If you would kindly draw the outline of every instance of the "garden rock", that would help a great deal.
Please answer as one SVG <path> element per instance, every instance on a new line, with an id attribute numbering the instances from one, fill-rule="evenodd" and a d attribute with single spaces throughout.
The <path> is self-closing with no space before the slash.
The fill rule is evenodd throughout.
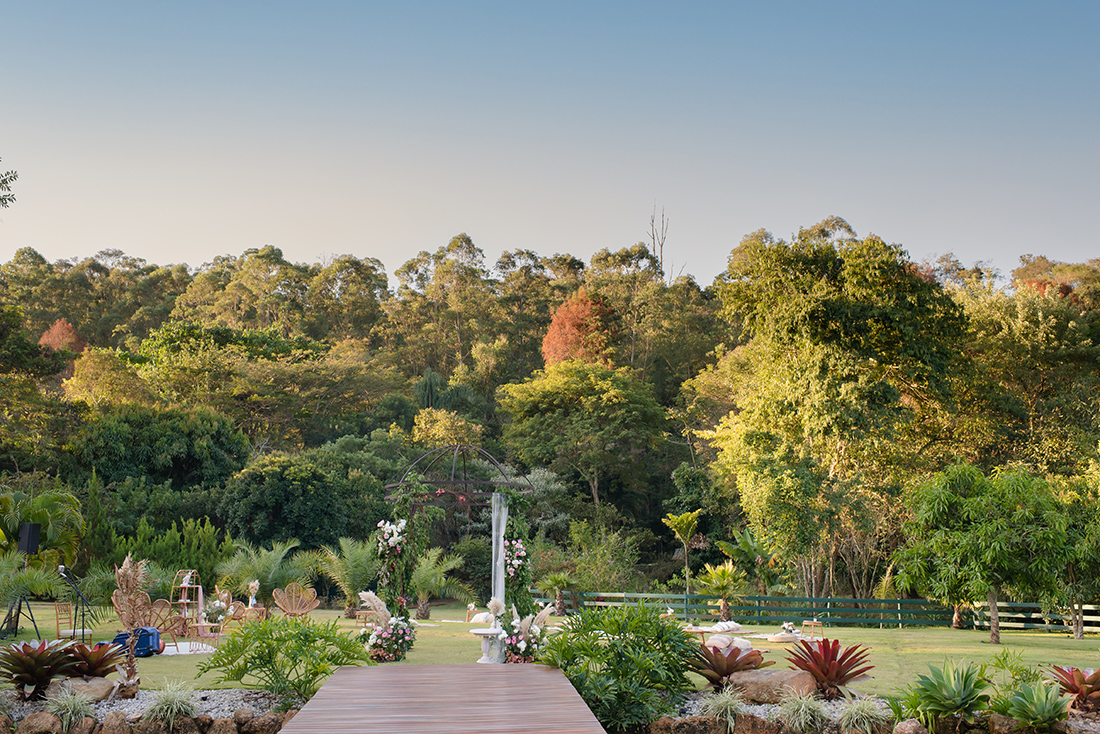
<path id="1" fill-rule="evenodd" d="M 70 729 L 69 734 L 93 734 L 98 723 L 96 719 L 92 717 L 85 717 Z"/>
<path id="2" fill-rule="evenodd" d="M 693 716 L 677 719 L 664 716 L 649 725 L 649 734 L 725 734 L 726 729 L 724 724 L 715 717 L 705 716 Z"/>
<path id="3" fill-rule="evenodd" d="M 990 715 L 989 724 L 990 731 L 994 734 L 1015 734 L 1024 730 L 1023 725 L 1014 718 L 994 712 Z"/>
<path id="4" fill-rule="evenodd" d="M 206 734 L 237 734 L 237 725 L 233 719 L 225 718 L 214 719 Z"/>
<path id="5" fill-rule="evenodd" d="M 76 678 L 59 678 L 51 681 L 47 690 L 47 697 L 55 696 L 68 686 L 74 693 L 79 693 L 87 697 L 94 702 L 98 702 L 106 700 L 114 689 L 114 682 L 102 677 L 94 677 L 87 680 Z"/>
<path id="6" fill-rule="evenodd" d="M 254 711 L 250 708 L 243 708 L 236 711 L 233 718 L 238 728 L 243 727 L 251 721 L 254 716 Z"/>
<path id="7" fill-rule="evenodd" d="M 121 711 L 111 711 L 106 714 L 100 729 L 100 734 L 132 734 L 132 728 L 125 713 Z"/>
<path id="8" fill-rule="evenodd" d="M 741 690 L 748 701 L 755 703 L 779 703 L 793 692 L 797 695 L 808 695 L 816 691 L 816 684 L 812 675 L 805 671 L 793 670 L 749 670 L 735 673 L 729 676 L 729 684 Z"/>
<path id="9" fill-rule="evenodd" d="M 275 734 L 283 727 L 283 717 L 281 713 L 271 711 L 252 719 L 239 729 L 242 734 Z"/>
<path id="10" fill-rule="evenodd" d="M 207 734 L 213 722 L 213 717 L 207 714 L 200 714 L 193 719 L 200 733 L 201 734 Z"/>
<path id="11" fill-rule="evenodd" d="M 778 722 L 769 721 L 760 717 L 749 714 L 742 714 L 737 716 L 730 734 L 782 734 L 787 730 L 784 726 Z"/>
<path id="12" fill-rule="evenodd" d="M 911 718 L 897 723 L 893 730 L 893 734 L 928 734 L 928 732 L 922 724 L 916 718 Z"/>
<path id="13" fill-rule="evenodd" d="M 39 711 L 26 716 L 18 725 L 16 729 L 16 734 L 63 734 L 63 726 L 61 720 L 54 714 L 44 711 Z"/>
<path id="14" fill-rule="evenodd" d="M 0 732 L 9 732 L 14 728 L 14 724 L 11 718 L 4 714 L 0 714 Z"/>

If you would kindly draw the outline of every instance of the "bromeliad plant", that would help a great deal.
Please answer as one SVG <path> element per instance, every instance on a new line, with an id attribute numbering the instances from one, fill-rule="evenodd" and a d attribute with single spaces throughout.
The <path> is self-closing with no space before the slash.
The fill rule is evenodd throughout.
<path id="1" fill-rule="evenodd" d="M 77 663 L 69 654 L 70 642 L 41 640 L 41 641 L 16 643 L 0 649 L 0 677 L 14 684 L 19 700 L 39 700 L 44 698 L 48 686 L 54 676 L 66 674 Z"/>
<path id="2" fill-rule="evenodd" d="M 68 648 L 67 653 L 74 662 L 74 666 L 65 673 L 72 677 L 104 677 L 115 670 L 116 665 L 123 663 L 126 659 L 126 649 L 122 645 L 114 644 L 92 646 L 82 643 L 75 643 Z"/>
<path id="3" fill-rule="evenodd" d="M 837 698 L 850 683 L 868 677 L 866 673 L 874 667 L 865 664 L 869 650 L 861 645 L 855 645 L 841 648 L 839 640 L 824 639 L 816 642 L 800 640 L 787 659 L 795 667 L 810 673 L 814 677 L 818 691 L 822 698 L 829 700 Z"/>
<path id="4" fill-rule="evenodd" d="M 1070 708 L 1084 712 L 1100 711 L 1100 669 L 1087 668 L 1083 670 L 1073 667 L 1050 666 L 1050 674 L 1058 684 L 1061 692 L 1071 697 Z"/>
<path id="5" fill-rule="evenodd" d="M 728 683 L 731 675 L 740 671 L 757 669 L 775 664 L 775 661 L 764 661 L 762 653 L 753 649 L 743 650 L 735 646 L 720 648 L 703 644 L 695 651 L 695 656 L 690 662 L 691 668 L 705 678 L 715 691 L 721 691 Z"/>

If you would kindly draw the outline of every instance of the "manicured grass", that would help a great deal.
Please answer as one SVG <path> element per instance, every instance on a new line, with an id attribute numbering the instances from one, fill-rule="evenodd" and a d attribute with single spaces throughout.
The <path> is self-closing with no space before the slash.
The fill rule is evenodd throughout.
<path id="1" fill-rule="evenodd" d="M 926 672 L 929 664 L 940 665 L 946 659 L 979 663 L 988 662 L 1005 648 L 1021 651 L 1023 660 L 1028 665 L 1051 664 L 1100 667 L 1100 636 L 1092 635 L 1078 642 L 1064 634 L 1035 631 L 1002 631 L 1002 646 L 991 646 L 988 642 L 988 632 L 939 628 L 865 628 L 837 627 L 824 630 L 827 637 L 840 639 L 843 644 L 863 644 L 871 647 L 872 679 L 857 685 L 858 690 L 877 695 L 887 695 L 914 680 L 917 674 Z M 464 622 L 466 609 L 460 602 L 433 606 L 429 626 L 419 626 L 417 643 L 401 665 L 420 665 L 473 663 L 480 655 L 480 641 L 468 630 L 480 626 Z M 143 688 L 160 688 L 168 681 L 186 680 L 197 688 L 233 687 L 237 684 L 213 684 L 216 674 L 209 673 L 195 679 L 197 665 L 208 659 L 209 655 L 181 655 L 144 658 L 138 662 Z M 49 638 L 55 635 L 53 604 L 34 603 L 33 609 L 40 631 Z M 788 668 L 786 647 L 759 639 L 752 639 L 755 648 L 767 651 L 764 658 L 777 661 L 775 668 Z M 96 641 L 112 639 L 118 629 L 117 620 L 109 612 L 93 627 Z M 340 610 L 318 610 L 311 616 L 322 621 L 336 619 L 343 629 L 355 630 L 355 621 L 344 619 Z M 27 619 L 22 619 L 19 639 L 34 639 L 34 632 Z M 746 627 L 741 635 L 777 632 L 774 626 L 758 628 Z"/>

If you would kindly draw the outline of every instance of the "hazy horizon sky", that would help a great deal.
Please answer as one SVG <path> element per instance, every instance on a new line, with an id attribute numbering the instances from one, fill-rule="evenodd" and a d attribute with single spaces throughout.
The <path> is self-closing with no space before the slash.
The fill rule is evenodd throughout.
<path id="1" fill-rule="evenodd" d="M 861 236 L 873 233 L 905 247 L 916 261 L 953 251 L 965 264 L 986 260 L 1007 274 L 1027 252 L 1073 263 L 1100 256 L 1094 216 L 1100 201 L 1100 3 L 1026 2 L 521 3 L 53 2 L 0 2 L 0 170 L 17 169 L 16 203 L 0 213 L 0 263 L 27 246 L 53 261 L 115 248 L 158 264 L 203 262 L 271 244 L 292 261 L 310 263 L 344 253 L 381 259 L 390 274 L 420 250 L 433 251 L 465 231 L 493 263 L 503 250 L 524 249 L 582 257 L 645 240 L 654 206 L 670 219 L 665 266 L 709 285 L 743 236 L 762 227 L 781 238 L 833 214 L 846 218 Z"/>

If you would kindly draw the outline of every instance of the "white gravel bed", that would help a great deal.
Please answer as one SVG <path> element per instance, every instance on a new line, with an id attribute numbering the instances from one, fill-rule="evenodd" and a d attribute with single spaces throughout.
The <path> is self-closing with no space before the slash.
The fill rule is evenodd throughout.
<path id="1" fill-rule="evenodd" d="M 194 697 L 198 715 L 206 714 L 214 718 L 232 718 L 235 711 L 244 708 L 252 709 L 259 716 L 276 707 L 281 699 L 266 692 L 248 689 L 212 689 L 194 691 Z M 94 704 L 96 718 L 101 721 L 108 712 L 121 711 L 126 713 L 128 720 L 134 721 L 140 718 L 145 709 L 155 702 L 158 691 L 141 689 L 134 699 L 118 699 Z M 45 701 L 20 702 L 15 699 L 14 693 L 6 690 L 0 700 L 0 710 L 6 711 L 17 721 L 34 712 L 45 709 Z"/>

